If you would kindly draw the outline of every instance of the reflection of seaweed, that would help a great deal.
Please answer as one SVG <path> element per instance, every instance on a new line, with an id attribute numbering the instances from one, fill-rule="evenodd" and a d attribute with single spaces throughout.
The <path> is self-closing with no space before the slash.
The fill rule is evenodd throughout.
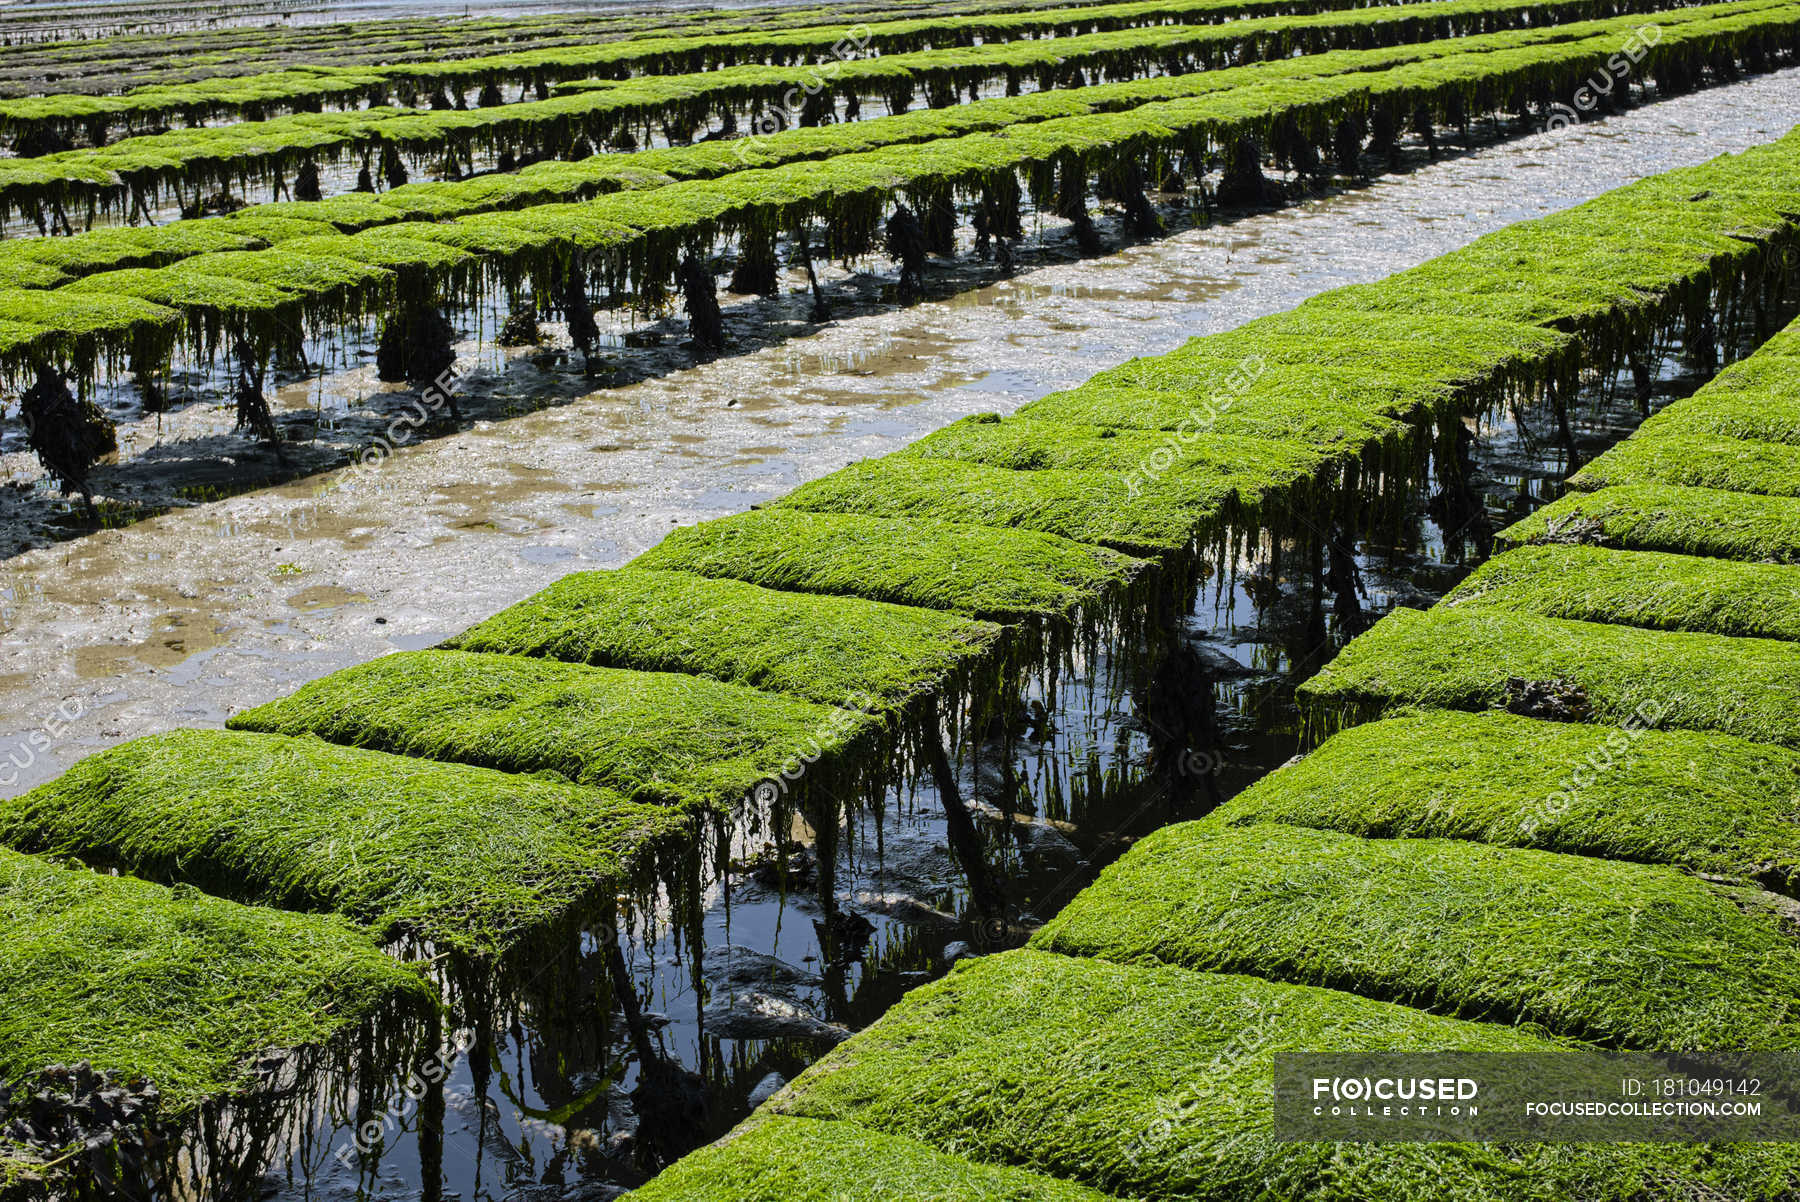
<path id="1" fill-rule="evenodd" d="M 709 1132 L 711 1107 L 709 1087 L 704 1079 L 657 1050 L 650 1042 L 647 1023 L 638 1002 L 637 992 L 615 937 L 603 951 L 616 1002 L 621 1006 L 638 1061 L 640 1079 L 631 1096 L 640 1120 L 641 1150 L 657 1164 L 670 1163 L 705 1142 Z"/>
<path id="2" fill-rule="evenodd" d="M 506 347 L 540 346 L 545 339 L 538 322 L 535 304 L 529 299 L 520 299 L 510 309 L 496 339 L 499 346 Z"/>
<path id="3" fill-rule="evenodd" d="M 241 1097 L 204 1115 L 197 1140 L 190 1141 L 187 1180 L 200 1186 L 199 1195 L 227 1202 L 259 1196 L 266 1175 L 283 1159 L 314 1180 L 330 1161 L 356 1166 L 371 1183 L 380 1170 L 380 1156 L 393 1134 L 411 1129 L 419 1133 L 421 1162 L 429 1166 L 435 1153 L 441 1162 L 442 1106 L 441 1083 L 448 1071 L 438 1018 L 421 1007 L 406 1005 L 375 1016 L 326 1045 L 263 1060 L 258 1089 L 250 1106 Z"/>
<path id="4" fill-rule="evenodd" d="M 27 429 L 28 442 L 47 471 L 57 480 L 64 493 L 80 492 L 89 516 L 96 524 L 100 521 L 88 481 L 88 472 L 102 457 L 117 450 L 116 432 L 110 420 L 92 400 L 74 398 L 64 377 L 46 366 L 39 365 L 35 382 L 21 397 L 21 414 Z"/>
<path id="5" fill-rule="evenodd" d="M 912 210 L 905 203 L 896 206 L 885 227 L 884 248 L 889 258 L 901 265 L 900 288 L 903 296 L 914 297 L 922 285 L 926 253 L 926 243 L 924 229 Z"/>
<path id="6" fill-rule="evenodd" d="M 0 1162 L 11 1199 L 81 1201 L 185 1196 L 231 1202 L 261 1196 L 267 1174 L 286 1155 L 315 1166 L 324 1161 L 316 1145 L 318 1135 L 347 1126 L 350 1112 L 388 1106 L 407 1067 L 427 1048 L 419 1006 L 406 1001 L 321 1045 L 267 1053 L 247 1066 L 251 1083 L 229 1095 L 207 1099 L 184 1116 L 171 1115 L 154 1083 L 97 1072 L 85 1064 L 47 1067 L 12 1090 L 0 1084 Z"/>
<path id="7" fill-rule="evenodd" d="M 562 301 L 562 305 L 570 339 L 573 346 L 582 353 L 585 367 L 591 372 L 595 347 L 599 339 L 600 332 L 594 316 L 585 275 L 579 264 L 571 264 L 565 274 Z"/>
<path id="8" fill-rule="evenodd" d="M 733 293 L 772 296 L 779 290 L 779 264 L 777 260 L 774 231 L 765 229 L 746 229 L 740 240 L 740 246 L 729 287 Z"/>
<path id="9" fill-rule="evenodd" d="M 309 202 L 316 202 L 323 199 L 320 176 L 320 170 L 316 161 L 309 159 L 302 164 L 297 173 L 293 189 L 294 198 L 298 201 Z"/>
<path id="10" fill-rule="evenodd" d="M 254 356 L 246 344 L 240 342 L 238 350 L 239 362 L 238 380 L 235 392 L 236 412 L 236 428 L 240 430 L 249 429 L 272 448 L 281 462 L 286 463 L 282 432 L 275 421 L 264 391 L 265 369 L 259 357 Z"/>
<path id="11" fill-rule="evenodd" d="M 683 258 L 680 270 L 691 333 L 696 344 L 706 351 L 722 349 L 724 345 L 724 334 L 721 311 L 716 294 L 716 283 L 711 265 L 701 256 L 690 253 Z"/>
<path id="12" fill-rule="evenodd" d="M 421 385 L 436 381 L 452 368 L 455 362 L 454 329 L 436 305 L 427 302 L 409 304 L 392 316 L 384 326 L 377 351 L 377 377 L 386 382 L 404 382 Z"/>

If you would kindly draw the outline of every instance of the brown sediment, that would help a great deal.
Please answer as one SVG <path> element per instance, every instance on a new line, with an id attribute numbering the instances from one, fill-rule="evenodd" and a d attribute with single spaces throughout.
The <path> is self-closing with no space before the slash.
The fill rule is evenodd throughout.
<path id="1" fill-rule="evenodd" d="M 370 599 L 364 594 L 350 591 L 334 585 L 319 585 L 301 589 L 287 597 L 286 602 L 290 607 L 306 612 L 358 604 L 367 604 Z"/>

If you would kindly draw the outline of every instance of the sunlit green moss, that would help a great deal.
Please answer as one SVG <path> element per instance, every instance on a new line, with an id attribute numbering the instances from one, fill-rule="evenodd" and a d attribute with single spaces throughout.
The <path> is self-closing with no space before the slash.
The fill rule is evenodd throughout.
<path id="1" fill-rule="evenodd" d="M 32 269 L 55 272 L 62 280 L 107 270 L 164 266 L 192 255 L 217 251 L 257 249 L 266 243 L 247 230 L 240 232 L 223 221 L 182 221 L 151 229 L 124 227 L 100 228 L 70 237 L 9 240 L 0 244 L 0 269 L 5 269 L 7 286 L 15 288 L 51 287 L 29 274 Z"/>
<path id="2" fill-rule="evenodd" d="M 1555 722 L 1489 711 L 1414 713 L 1346 729 L 1303 758 L 1262 778 L 1216 811 L 1219 822 L 1280 822 L 1384 839 L 1452 838 L 1656 864 L 1762 884 L 1793 896 L 1800 887 L 1800 754 L 1785 748 L 1704 732 Z"/>
<path id="3" fill-rule="evenodd" d="M 610 890 L 631 873 L 633 857 L 685 825 L 679 810 L 631 803 L 614 792 L 271 735 L 178 731 L 133 741 L 83 760 L 50 784 L 0 805 L 0 841 L 20 849 L 72 854 L 165 882 L 182 882 L 259 904 L 342 913 L 386 938 L 407 935 L 444 950 L 495 953 Z"/>
<path id="4" fill-rule="evenodd" d="M 1175 440 L 1158 431 L 1061 423 L 1045 419 L 1023 420 L 984 414 L 957 421 L 904 448 L 897 457 L 953 460 L 1018 471 L 1069 470 L 1112 473 L 1122 478 L 1193 471 L 1227 479 L 1245 501 L 1258 500 L 1269 489 L 1289 487 L 1322 468 L 1326 461 L 1317 451 L 1270 439 L 1196 432 Z"/>
<path id="5" fill-rule="evenodd" d="M 1441 1013 L 1541 1028 L 1608 1046 L 1652 1050 L 1764 1050 L 1795 1047 L 1800 1030 L 1791 999 L 1800 993 L 1800 952 L 1784 929 L 1784 909 L 1760 890 L 1710 885 L 1676 869 L 1449 840 L 1379 839 L 1270 823 L 1236 826 L 1212 820 L 1166 826 L 1138 842 L 1032 938 L 1037 949 L 1132 963 L 1158 963 L 1333 988 Z"/>
<path id="6" fill-rule="evenodd" d="M 1042 172 L 1049 163 L 1114 159 L 1122 148 L 1190 150 L 1198 140 L 1222 145 L 1292 113 L 1365 108 L 1373 83 L 1354 71 L 1348 76 L 1304 77 L 1069 117 L 1022 111 L 1001 129 L 825 156 L 827 160 L 736 171 L 725 181 L 697 179 L 570 204 L 546 204 L 461 218 L 456 229 L 395 226 L 363 256 L 289 256 L 216 270 L 295 293 L 306 313 L 336 320 L 356 290 L 393 288 L 397 281 L 379 274 L 356 277 L 326 265 L 389 263 L 435 275 L 462 270 L 462 260 L 408 246 L 422 241 L 516 259 L 506 270 L 545 270 L 571 251 L 618 252 L 635 266 L 670 260 L 681 241 L 728 226 L 758 227 L 816 213 L 870 225 L 887 197 L 906 187 L 975 189 L 1004 173 Z M 1740 158 L 1707 165 L 1723 192 L 1666 214 L 1633 197 L 1561 213 L 1527 236 L 1512 231 L 1478 243 L 1452 267 L 1436 267 L 1445 287 L 1543 262 L 1647 295 L 1646 309 L 1666 304 L 1749 264 L 1761 252 L 1746 236 L 1770 229 L 1763 179 L 1776 164 Z M 1557 370 L 1553 333 L 1448 317 L 1456 355 L 1429 355 L 1414 318 L 1371 317 L 1396 337 L 1372 338 L 1326 305 L 1191 352 L 1208 357 L 1250 345 L 1273 370 L 1304 364 L 1387 386 L 1394 378 L 1477 389 L 1460 407 L 1490 403 L 1501 389 L 1544 380 Z M 284 118 L 280 134 L 237 127 L 180 131 L 172 148 L 116 144 L 124 173 L 179 171 L 180 146 L 216 160 L 223 148 L 207 139 L 257 146 L 267 162 L 369 139 L 409 146 L 487 138 L 506 142 L 528 107 L 563 137 L 580 106 L 619 100 L 633 89 L 673 86 L 669 78 L 610 84 L 600 92 L 494 109 L 416 113 L 375 110 Z M 1677 56 L 1755 42 L 1786 21 L 1785 9 L 1758 9 L 1747 14 L 1670 22 L 1655 53 Z M 1058 38 L 1056 47 L 1035 43 L 924 52 L 953 77 L 1052 63 L 1064 70 L 1079 38 Z M 1134 37 L 1164 50 L 1202 32 L 1177 28 L 1092 35 L 1092 52 L 1114 62 Z M 1547 76 L 1525 51 L 1507 51 L 1488 64 L 1494 79 L 1540 88 Z M 1529 31 L 1574 80 L 1584 66 L 1575 47 L 1600 35 L 1559 44 L 1557 28 Z M 863 84 L 911 78 L 900 54 L 848 63 Z M 1462 104 L 1481 89 L 1446 91 L 1440 72 L 1394 89 L 1416 88 L 1422 104 Z M 1608 240 L 1622 204 L 1634 204 L 1633 224 L 1657 234 L 1624 253 Z M 1373 420 L 1366 408 L 1351 421 L 1321 414 L 1315 438 Z M 1316 26 L 1333 38 L 1357 28 L 1365 13 Z M 1276 438 L 1276 426 L 1241 423 L 1218 431 Z M 471 204 L 490 203 L 495 185 L 471 182 Z M 1211 30 L 1236 39 L 1251 22 L 1238 22 Z M 1057 420 L 1102 424 L 1097 417 L 1064 411 Z M 1599 331 L 1609 351 L 1621 341 L 1621 328 Z M 695 106 L 691 91 L 655 102 Z M 713 71 L 706 87 L 740 87 Z M 1154 390 L 1198 388 L 1194 381 L 1151 385 Z M 819 156 L 817 131 L 798 153 Z M 1558 319 L 1540 305 L 1529 316 L 1551 324 Z M 733 68 L 780 75 L 784 68 Z M 1327 324 L 1342 335 L 1321 343 Z M 1434 65 L 1412 61 L 1393 71 Z M 1093 387 L 1113 387 L 1111 375 Z"/>
<path id="7" fill-rule="evenodd" d="M 1800 645 L 1782 641 L 1675 632 L 1538 617 L 1496 609 L 1442 606 L 1429 611 L 1395 609 L 1298 689 L 1303 704 L 1316 711 L 1356 714 L 1411 705 L 1468 710 L 1506 708 L 1514 692 L 1508 682 L 1554 682 L 1580 689 L 1595 721 L 1619 726 L 1635 718 L 1663 726 L 1718 732 L 1786 746 L 1800 746 Z"/>
<path id="8" fill-rule="evenodd" d="M 1506 272 L 1451 271 L 1430 264 L 1371 283 L 1332 290 L 1308 302 L 1312 306 L 1362 312 L 1378 311 L 1427 312 L 1575 329 L 1646 311 L 1654 307 L 1655 299 L 1628 286 L 1549 268 Z"/>
<path id="9" fill-rule="evenodd" d="M 1800 566 L 1755 563 L 1652 552 L 1615 550 L 1560 544 L 1520 547 L 1489 560 L 1442 601 L 1445 606 L 1496 608 L 1543 616 L 1671 630 L 1681 630 L 1800 641 Z"/>
<path id="10" fill-rule="evenodd" d="M 1329 990 L 1161 967 L 1133 966 L 1020 950 L 960 964 L 947 978 L 912 991 L 877 1022 L 809 1069 L 769 1106 L 778 1113 L 850 1122 L 985 1162 L 1018 1166 L 1130 1197 L 1187 1198 L 1258 1196 L 1499 1202 L 1503 1199 L 1639 1199 L 1648 1178 L 1676 1192 L 1774 1201 L 1798 1181 L 1795 1151 L 1786 1145 L 1326 1143 L 1276 1140 L 1270 1101 L 1274 1055 L 1364 1050 L 1540 1052 L 1559 1046 L 1526 1030 L 1449 1018 Z"/>
<path id="11" fill-rule="evenodd" d="M 1032 402 L 1018 410 L 1021 419 L 1187 433 L 1211 433 L 1293 443 L 1327 454 L 1355 453 L 1367 445 L 1405 442 L 1428 413 L 1452 405 L 1455 392 L 1442 386 L 1380 378 L 1334 369 L 1186 359 L 1167 366 L 1148 359 L 1129 377 L 1108 375 L 1118 383 L 1095 382 Z"/>
<path id="12" fill-rule="evenodd" d="M 1191 356 L 1205 360 L 1225 360 L 1256 355 L 1266 362 L 1322 367 L 1471 388 L 1519 377 L 1542 380 L 1574 346 L 1569 335 L 1535 325 L 1456 316 L 1434 312 L 1352 311 L 1308 303 L 1292 311 L 1253 321 L 1230 332 L 1193 339 L 1172 358 Z"/>
<path id="13" fill-rule="evenodd" d="M 128 337 L 141 327 L 171 329 L 179 317 L 172 311 L 132 297 L 68 293 L 61 291 L 0 290 L 0 319 L 49 328 L 72 340 L 101 336 Z"/>
<path id="14" fill-rule="evenodd" d="M 250 281 L 189 270 L 158 270 L 140 268 L 104 272 L 75 281 L 62 294 L 136 297 L 177 310 L 194 310 L 213 315 L 268 312 L 293 303 L 297 298 L 291 293 Z"/>
<path id="15" fill-rule="evenodd" d="M 198 256 L 179 264 L 181 270 L 202 274 L 226 277 L 264 285 L 302 297 L 323 299 L 340 296 L 358 288 L 381 283 L 386 278 L 380 269 L 342 257 L 331 255 L 300 255 L 283 248 L 258 252 L 228 252 Z"/>
<path id="16" fill-rule="evenodd" d="M 1200 472 L 1139 479 L 1113 472 L 1055 470 L 1017 471 L 952 460 L 895 456 L 854 465 L 805 485 L 777 503 L 779 508 L 824 513 L 843 513 L 906 521 L 923 520 L 1037 531 L 1140 555 L 1175 554 L 1216 530 L 1234 491 L 1229 481 Z"/>
<path id="17" fill-rule="evenodd" d="M 1744 439 L 1783 444 L 1800 444 L 1800 385 L 1795 382 L 1789 358 L 1759 355 L 1726 369 L 1705 389 L 1684 401 L 1665 407 L 1639 427 L 1642 437 L 1677 435 Z"/>
<path id="18" fill-rule="evenodd" d="M 1800 447 L 1772 442 L 1674 432 L 1665 428 L 1626 439 L 1583 467 L 1568 481 L 1571 489 L 1590 490 L 1616 485 L 1661 484 L 1788 497 L 1800 497 Z"/>
<path id="19" fill-rule="evenodd" d="M 234 730 L 317 736 L 336 743 L 529 774 L 543 772 L 577 783 L 608 786 L 636 799 L 693 805 L 730 805 L 798 757 L 844 759 L 873 733 L 874 719 L 866 715 L 688 675 L 628 671 L 512 656 L 433 651 L 391 655 L 315 680 L 287 698 L 238 714 L 227 725 Z"/>
<path id="20" fill-rule="evenodd" d="M 445 645 L 462 650 L 532 656 L 641 671 L 686 672 L 833 705 L 864 697 L 897 707 L 940 686 L 993 649 L 1000 630 L 991 624 L 929 610 L 846 597 L 822 597 L 678 572 L 632 569 L 573 574 L 456 637 Z"/>
<path id="21" fill-rule="evenodd" d="M 1784 563 L 1800 562 L 1800 500 L 1668 485 L 1624 485 L 1591 492 L 1571 493 L 1500 532 L 1496 539 L 1502 546 L 1544 543 L 1572 543 L 1630 550 L 1666 551 L 1689 555 Z"/>
<path id="22" fill-rule="evenodd" d="M 387 269 L 406 272 L 434 272 L 474 261 L 474 257 L 465 251 L 439 243 L 410 237 L 404 231 L 377 228 L 350 235 L 333 235 L 295 240 L 281 245 L 283 255 L 328 256 Z"/>
<path id="23" fill-rule="evenodd" d="M 888 1202 L 900 1196 L 916 1202 L 965 1202 L 977 1198 L 994 1202 L 1106 1202 L 1107 1196 L 1079 1185 L 1003 1165 L 978 1164 L 910 1139 L 881 1133 L 849 1123 L 776 1116 L 756 1116 L 717 1143 L 684 1158 L 632 1193 L 644 1202 L 706 1198 L 711 1202 Z"/>
<path id="24" fill-rule="evenodd" d="M 121 96 L 52 95 L 0 102 L 0 127 L 23 130 L 38 124 L 76 125 L 94 119 L 166 119 L 239 114 L 249 109 L 349 101 L 406 87 L 422 91 L 503 77 L 573 80 L 589 74 L 712 70 L 735 61 L 805 63 L 825 60 L 847 43 L 845 22 L 818 11 L 816 28 L 779 29 L 781 22 L 764 19 L 763 28 L 738 32 L 713 29 L 703 35 L 684 31 L 612 42 L 582 43 L 422 63 L 310 67 L 139 88 Z M 1252 0 L 1178 0 L 1174 3 L 1127 3 L 966 15 L 874 14 L 855 31 L 867 41 L 878 41 L 888 58 L 929 46 L 1016 44 L 1028 53 L 1035 39 L 1055 35 L 1060 42 L 1086 40 L 1120 55 L 1138 47 L 1232 46 L 1241 32 L 1289 48 L 1314 40 L 1330 46 L 1421 40 L 1531 24 L 1517 0 L 1460 0 L 1411 6 L 1412 12 L 1365 14 L 1349 4 L 1320 1 L 1303 7 Z M 1618 4 L 1564 2 L 1554 8 L 1556 18 L 1591 26 L 1621 10 Z M 1195 26 L 1185 43 L 1166 30 L 1145 29 L 1174 18 Z M 1232 31 L 1206 30 L 1203 23 L 1244 17 Z M 1017 51 L 1006 62 L 1027 69 L 1042 59 Z M 585 86 L 596 89 L 617 88 L 617 80 L 599 79 Z M 1717 4 L 1703 11 L 1708 17 L 1733 10 Z M 1630 9 L 1651 10 L 1661 0 L 1645 0 Z M 430 30 L 432 45 L 447 35 L 442 28 Z M 1308 12 L 1351 7 L 1348 13 Z"/>
<path id="25" fill-rule="evenodd" d="M 179 1117 L 205 1099 L 246 1089 L 257 1080 L 250 1060 L 259 1053 L 320 1043 L 401 1002 L 421 1010 L 432 1000 L 419 975 L 379 952 L 365 934 L 332 917 L 284 913 L 71 867 L 0 849 L 0 918 L 8 935 L 0 943 L 0 1078 L 11 1082 L 51 1064 L 91 1063 L 95 1068 L 153 1080 L 162 1092 L 165 1115 Z"/>
<path id="26" fill-rule="evenodd" d="M 320 202 L 281 202 L 206 223 L 255 222 L 272 213 L 356 229 L 409 215 L 439 220 L 478 211 L 582 199 L 622 187 L 655 187 L 674 179 L 705 178 L 802 159 L 818 159 L 1034 122 L 1220 93 L 1211 121 L 1246 122 L 1275 109 L 1311 106 L 1363 96 L 1363 82 L 1293 92 L 1292 83 L 1365 70 L 1400 91 L 1423 85 L 1430 96 L 1482 87 L 1485 70 L 1542 72 L 1550 63 L 1507 59 L 1507 48 L 1535 46 L 1537 56 L 1572 57 L 1584 71 L 1598 52 L 1586 43 L 1632 28 L 1620 17 L 1376 50 L 1336 51 L 1193 74 L 1164 76 L 1012 97 L 825 128 L 788 130 L 749 144 L 706 143 L 619 155 L 600 155 L 580 163 L 539 162 L 515 174 L 404 186 L 376 197 L 341 196 Z M 791 84 L 790 74 L 755 68 L 686 84 L 674 79 L 640 80 L 629 86 L 609 81 L 576 112 L 568 100 L 516 104 L 488 114 L 382 111 L 373 117 L 315 114 L 262 123 L 251 138 L 241 127 L 175 133 L 131 140 L 97 154 L 115 156 L 128 171 L 178 167 L 189 154 L 206 163 L 238 148 L 265 156 L 337 151 L 333 138 L 368 138 L 379 127 L 385 141 L 416 144 L 438 137 L 465 137 L 472 131 L 514 135 L 541 125 L 560 132 L 597 104 L 610 108 L 692 104 L 696 86 L 738 93 L 756 80 L 779 91 Z M 101 185 L 114 178 L 111 169 L 97 170 L 94 152 L 75 152 L 0 169 L 22 172 L 17 187 L 41 185 L 51 164 L 66 164 L 72 181 L 93 176 Z M 1723 6 L 1661 14 L 1670 26 L 1723 11 Z M 203 223 L 183 222 L 144 233 L 165 247 L 178 230 Z M 1439 78 L 1450 63 L 1466 61 L 1469 79 Z M 890 44 L 886 63 L 865 66 L 891 75 L 901 67 Z M 956 52 L 951 60 L 967 70 L 968 52 Z M 1413 82 L 1421 68 L 1438 73 Z"/>
<path id="27" fill-rule="evenodd" d="M 948 523 L 897 520 L 781 509 L 756 511 L 675 530 L 631 565 L 741 580 L 787 591 L 856 596 L 1001 620 L 1065 617 L 1129 585 L 1146 565 L 1128 556 L 1046 534 Z"/>

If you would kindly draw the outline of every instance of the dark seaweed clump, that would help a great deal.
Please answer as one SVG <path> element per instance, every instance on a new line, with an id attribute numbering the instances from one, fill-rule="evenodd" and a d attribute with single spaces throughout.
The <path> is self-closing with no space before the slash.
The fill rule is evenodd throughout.
<path id="1" fill-rule="evenodd" d="M 14 1084 L 0 1082 L 0 1158 L 0 1186 L 24 1198 L 124 1198 L 120 1183 L 146 1180 L 166 1137 L 159 1119 L 161 1096 L 155 1084 L 141 1078 L 128 1078 L 116 1071 L 98 1071 L 84 1061 L 71 1065 L 50 1065 Z"/>

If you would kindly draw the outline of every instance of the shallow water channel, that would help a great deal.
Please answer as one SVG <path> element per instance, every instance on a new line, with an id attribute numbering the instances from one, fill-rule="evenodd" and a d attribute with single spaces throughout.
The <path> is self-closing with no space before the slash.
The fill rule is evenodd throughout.
<path id="1" fill-rule="evenodd" d="M 834 274 L 838 321 L 812 327 L 797 293 L 739 316 L 742 343 L 779 317 L 783 337 L 700 365 L 673 333 L 617 329 L 616 385 L 596 392 L 555 354 L 485 358 L 468 386 L 482 421 L 399 453 L 374 473 L 304 478 L 63 542 L 35 493 L 0 489 L 0 536 L 22 551 L 0 562 L 0 733 L 0 795 L 21 792 L 98 747 L 177 726 L 210 725 L 325 673 L 393 650 L 426 647 L 572 571 L 620 565 L 677 525 L 737 511 L 856 459 L 884 453 L 961 415 L 1015 407 L 1134 355 L 1157 354 L 1340 285 L 1381 278 L 1509 223 L 1557 210 L 1634 179 L 1780 136 L 1800 114 L 1800 71 L 1789 71 L 1408 170 L 1361 188 L 1078 261 L 1052 233 L 1008 280 L 942 279 L 938 299 L 892 308 L 890 276 Z M 707 874 L 635 913 L 620 943 L 643 1013 L 634 1034 L 606 1004 L 604 943 L 591 935 L 571 950 L 553 991 L 541 979 L 453 1070 L 442 1094 L 442 1138 L 419 1141 L 410 1113 L 384 1130 L 381 1153 L 352 1169 L 335 1157 L 359 1115 L 346 1109 L 265 1181 L 277 1198 L 601 1198 L 747 1114 L 753 1093 L 792 1073 L 956 957 L 1014 943 L 1145 831 L 1200 812 L 1300 749 L 1292 692 L 1356 627 L 1395 604 L 1429 605 L 1483 555 L 1479 521 L 1449 517 L 1427 487 L 1408 500 L 1391 545 L 1346 547 L 1360 583 L 1353 613 L 1342 588 L 1317 595 L 1308 563 L 1247 557 L 1207 584 L 1187 625 L 1189 653 L 1212 702 L 1172 729 L 1161 684 L 1100 654 L 1075 656 L 1052 693 L 1027 688 L 1013 746 L 958 757 L 1006 916 L 977 917 L 930 780 L 898 782 L 879 811 L 853 817 L 840 844 L 836 908 L 869 924 L 823 939 L 806 832 L 782 855 L 743 832 L 726 880 Z M 1484 424 L 1474 444 L 1475 481 L 1493 526 L 1549 498 L 1570 465 L 1541 413 Z M 229 437 L 183 442 L 221 417 L 197 405 L 172 416 L 133 419 L 141 487 L 154 494 Z M 347 421 L 375 389 L 368 368 L 350 367 L 284 394 L 286 406 Z M 647 1051 L 699 1076 L 680 1107 L 646 1118 L 631 1099 Z M 1573 415 L 1583 454 L 1628 433 L 1638 414 L 1629 396 Z M 27 739 L 59 710 L 80 713 L 45 754 Z M 1695 386 L 1671 361 L 1656 384 L 1659 402 Z M 23 480 L 35 474 L 9 437 L 0 466 Z M 863 943 L 861 953 L 828 960 L 826 946 Z M 259 470 L 246 443 L 235 469 Z"/>

